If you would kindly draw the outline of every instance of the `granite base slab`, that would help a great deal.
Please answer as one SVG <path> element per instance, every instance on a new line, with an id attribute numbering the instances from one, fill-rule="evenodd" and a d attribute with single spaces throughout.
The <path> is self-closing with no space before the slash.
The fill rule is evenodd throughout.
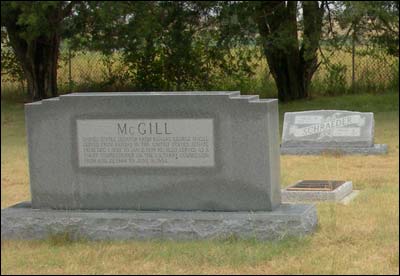
<path id="1" fill-rule="evenodd" d="M 353 154 L 368 155 L 372 155 L 387 154 L 387 144 L 375 144 L 371 147 L 343 147 L 337 148 L 315 147 L 281 147 L 280 151 L 282 155 L 319 155 L 325 152 L 330 153 L 328 152 L 343 154 Z"/>
<path id="2" fill-rule="evenodd" d="M 32 209 L 30 203 L 26 202 L 1 210 L 1 239 L 21 239 L 28 240 L 45 239 L 54 234 L 68 232 L 73 239 L 103 240 L 154 239 L 184 240 L 201 239 L 221 239 L 233 236 L 240 238 L 254 238 L 262 240 L 272 240 L 281 239 L 288 236 L 302 236 L 313 232 L 316 228 L 318 219 L 315 204 L 283 204 L 273 211 L 241 212 L 219 212 L 185 211 L 113 211 L 102 210 L 98 211 L 74 210 L 54 210 Z"/>
<path id="3" fill-rule="evenodd" d="M 334 190 L 330 191 L 293 191 L 286 189 L 297 184 L 294 184 L 286 188 L 281 190 L 281 194 L 282 202 L 305 202 L 328 201 L 333 201 L 338 202 L 340 201 L 352 192 L 353 188 L 352 187 L 352 181 L 347 181 Z"/>

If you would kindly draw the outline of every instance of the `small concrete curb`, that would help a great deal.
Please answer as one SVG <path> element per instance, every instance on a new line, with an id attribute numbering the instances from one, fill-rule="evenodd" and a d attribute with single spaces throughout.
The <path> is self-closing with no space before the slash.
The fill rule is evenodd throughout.
<path id="1" fill-rule="evenodd" d="M 353 190 L 352 192 L 340 201 L 340 203 L 345 204 L 343 205 L 347 205 L 350 204 L 353 199 L 359 195 L 360 191 L 361 190 Z"/>
<path id="2" fill-rule="evenodd" d="M 290 191 L 286 189 L 297 184 L 298 182 L 294 184 L 289 186 L 286 188 L 281 190 L 281 194 L 282 202 L 312 202 L 325 201 L 340 202 L 344 198 L 349 195 L 352 191 L 352 181 L 347 181 L 336 189 L 331 191 Z"/>

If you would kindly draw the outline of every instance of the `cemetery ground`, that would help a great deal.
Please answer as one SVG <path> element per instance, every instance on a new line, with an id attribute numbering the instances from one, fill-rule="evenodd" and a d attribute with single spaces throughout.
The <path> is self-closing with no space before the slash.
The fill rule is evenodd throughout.
<path id="1" fill-rule="evenodd" d="M 125 241 L 111 242 L 71 241 L 67 234 L 50 237 L 44 241 L 1 241 L 1 274 L 8 274 L 243 274 L 399 274 L 399 95 L 397 90 L 378 94 L 364 94 L 317 98 L 311 100 L 280 104 L 280 134 L 282 129 L 283 112 L 319 109 L 337 109 L 375 113 L 375 143 L 388 144 L 388 155 L 366 155 L 281 156 L 281 186 L 285 187 L 300 179 L 321 179 L 352 180 L 354 190 L 360 190 L 359 195 L 347 205 L 335 203 L 317 203 L 319 226 L 314 234 L 301 238 L 288 238 L 274 242 L 265 242 L 254 240 L 239 240 L 234 237 L 219 241 Z M 27 153 L 24 118 L 23 101 L 19 95 L 2 93 L 1 105 L 1 207 L 4 208 L 22 201 L 30 200 Z"/>

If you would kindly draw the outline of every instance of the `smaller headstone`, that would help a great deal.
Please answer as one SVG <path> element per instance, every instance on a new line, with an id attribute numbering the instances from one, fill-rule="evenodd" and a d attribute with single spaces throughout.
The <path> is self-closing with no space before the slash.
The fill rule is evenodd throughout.
<path id="1" fill-rule="evenodd" d="M 343 200 L 350 195 L 353 191 L 352 185 L 352 181 L 324 180 L 300 180 L 294 184 L 287 187 L 281 190 L 282 201 L 290 203 L 291 202 L 305 202 L 328 201 L 339 202 Z"/>
<path id="2" fill-rule="evenodd" d="M 281 154 L 298 155 L 305 155 L 320 154 L 324 152 L 335 152 L 343 154 L 383 154 L 387 153 L 387 145 L 383 144 L 374 144 L 374 114 L 370 112 L 366 113 L 338 110 L 314 110 L 316 111 L 290 112 L 285 113 L 284 118 L 283 130 L 281 148 Z"/>

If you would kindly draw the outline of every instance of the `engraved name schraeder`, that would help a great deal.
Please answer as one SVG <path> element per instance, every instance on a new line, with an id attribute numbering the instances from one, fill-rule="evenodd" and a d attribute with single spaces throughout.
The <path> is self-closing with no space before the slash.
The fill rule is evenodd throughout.
<path id="1" fill-rule="evenodd" d="M 353 137 L 360 136 L 360 127 L 365 124 L 365 118 L 363 118 L 359 115 L 340 116 L 340 113 L 336 113 L 331 116 L 326 117 L 325 119 L 319 116 L 302 116 L 303 121 L 315 121 L 315 118 L 319 118 L 321 122 L 304 127 L 299 127 L 295 125 L 292 125 L 288 132 L 296 137 L 304 137 L 313 135 L 317 134 L 317 140 L 327 136 L 330 137 L 351 136 Z M 313 118 L 308 120 L 307 117 Z M 350 127 L 355 126 L 357 127 Z"/>

